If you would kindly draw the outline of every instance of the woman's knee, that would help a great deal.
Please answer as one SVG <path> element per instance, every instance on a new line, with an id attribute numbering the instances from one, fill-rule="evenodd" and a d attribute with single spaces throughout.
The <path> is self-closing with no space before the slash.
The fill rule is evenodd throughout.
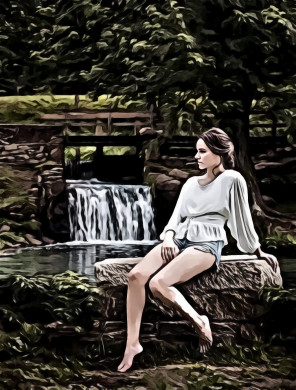
<path id="1" fill-rule="evenodd" d="M 132 269 L 128 274 L 128 283 L 130 284 L 132 283 L 141 284 L 145 285 L 148 280 L 148 276 L 143 273 L 140 271 Z"/>
<path id="2" fill-rule="evenodd" d="M 162 287 L 160 286 L 162 285 L 161 278 L 157 276 L 155 276 L 150 280 L 149 284 L 149 288 L 154 296 L 158 296 L 160 294 L 161 290 Z"/>

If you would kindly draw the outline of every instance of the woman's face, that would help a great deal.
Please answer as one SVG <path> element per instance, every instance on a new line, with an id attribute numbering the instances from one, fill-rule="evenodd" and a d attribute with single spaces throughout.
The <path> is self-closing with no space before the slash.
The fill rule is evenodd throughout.
<path id="1" fill-rule="evenodd" d="M 202 139 L 199 139 L 196 144 L 197 152 L 195 156 L 199 165 L 199 169 L 209 169 L 213 168 L 218 165 L 221 161 L 220 156 L 215 154 L 210 150 Z"/>

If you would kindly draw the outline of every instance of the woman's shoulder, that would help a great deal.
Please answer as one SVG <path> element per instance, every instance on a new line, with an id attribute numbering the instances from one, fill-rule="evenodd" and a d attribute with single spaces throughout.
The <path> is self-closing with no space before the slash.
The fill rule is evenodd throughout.
<path id="1" fill-rule="evenodd" d="M 189 186 L 193 184 L 196 184 L 197 182 L 197 180 L 199 176 L 191 176 L 185 181 L 184 185 Z"/>
<path id="2" fill-rule="evenodd" d="M 239 187 L 244 186 L 246 182 L 244 177 L 240 172 L 233 169 L 227 169 L 220 175 L 221 177 L 221 182 L 224 187 L 225 185 L 225 188 L 233 188 L 233 185 L 238 185 Z"/>
<path id="3" fill-rule="evenodd" d="M 243 176 L 240 172 L 233 169 L 228 169 L 223 172 L 223 174 L 224 176 L 229 178 L 232 179 L 245 180 Z"/>
<path id="4" fill-rule="evenodd" d="M 232 183 L 236 181 L 245 181 L 244 177 L 243 176 L 240 172 L 233 169 L 228 169 L 224 171 L 219 176 L 218 175 L 219 179 L 216 183 L 222 178 L 222 182 L 226 183 L 227 182 Z M 186 186 L 194 185 L 198 184 L 198 181 L 203 179 L 207 175 L 196 175 L 188 178 L 186 182 L 185 181 Z M 216 180 L 217 179 L 213 180 L 216 181 Z"/>
<path id="5" fill-rule="evenodd" d="M 223 184 L 229 188 L 230 190 L 231 188 L 237 191 L 244 191 L 247 187 L 247 183 L 245 177 L 238 171 L 231 169 L 224 171 L 225 174 L 224 179 L 225 180 Z"/>
<path id="6" fill-rule="evenodd" d="M 193 175 L 195 176 L 191 176 L 184 182 L 187 183 L 194 182 L 199 178 L 203 176 Z"/>

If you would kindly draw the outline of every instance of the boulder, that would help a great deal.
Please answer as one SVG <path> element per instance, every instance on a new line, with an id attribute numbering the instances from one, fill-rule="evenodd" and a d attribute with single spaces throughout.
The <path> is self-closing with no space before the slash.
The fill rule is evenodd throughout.
<path id="1" fill-rule="evenodd" d="M 166 170 L 164 166 L 159 163 L 150 161 L 146 161 L 145 164 L 145 168 L 150 168 L 150 172 L 161 173 L 165 172 Z"/>
<path id="2" fill-rule="evenodd" d="M 50 152 L 50 157 L 54 160 L 60 162 L 62 162 L 63 156 L 63 149 L 60 147 L 55 147 L 57 148 L 53 148 Z"/>
<path id="3" fill-rule="evenodd" d="M 179 180 L 175 180 L 171 178 L 171 177 L 164 174 L 160 174 L 157 178 L 156 183 L 156 188 L 161 191 L 178 191 L 179 187 L 180 187 L 181 183 Z"/>
<path id="4" fill-rule="evenodd" d="M 32 234 L 25 234 L 25 238 L 29 241 L 30 244 L 35 245 L 42 245 L 42 242 L 34 237 Z"/>
<path id="5" fill-rule="evenodd" d="M 185 162 L 181 160 L 181 158 L 172 157 L 168 157 L 168 158 L 164 160 L 166 166 L 170 168 L 176 168 L 180 169 L 184 168 L 185 164 Z"/>
<path id="6" fill-rule="evenodd" d="M 160 174 L 158 177 L 158 183 L 161 184 L 172 180 L 173 179 L 169 176 L 164 174 Z"/>
<path id="7" fill-rule="evenodd" d="M 177 169 L 176 168 L 174 169 L 169 172 L 169 176 L 170 176 L 178 180 L 187 180 L 189 177 L 189 173 L 187 172 L 181 171 L 183 170 Z"/>
<path id="8" fill-rule="evenodd" d="M 195 277 L 185 283 L 176 286 L 180 291 L 200 314 L 206 314 L 211 322 L 213 332 L 217 341 L 227 338 L 242 339 L 251 339 L 259 334 L 256 324 L 261 316 L 268 312 L 271 306 L 260 298 L 260 293 L 265 286 L 278 287 L 282 286 L 282 280 L 279 270 L 276 274 L 267 263 L 253 255 L 234 255 L 230 256 L 222 256 L 221 264 L 219 272 L 211 270 Z M 98 287 L 105 292 L 104 299 L 105 312 L 101 314 L 108 323 L 118 322 L 125 328 L 125 306 L 128 277 L 128 273 L 142 258 L 126 259 L 109 259 L 95 263 L 95 271 Z M 189 323 L 176 312 L 154 297 L 147 287 L 147 300 L 143 316 L 143 327 L 152 322 L 156 327 L 148 337 L 159 337 L 165 334 L 194 334 Z M 185 333 L 184 326 L 187 330 Z"/>

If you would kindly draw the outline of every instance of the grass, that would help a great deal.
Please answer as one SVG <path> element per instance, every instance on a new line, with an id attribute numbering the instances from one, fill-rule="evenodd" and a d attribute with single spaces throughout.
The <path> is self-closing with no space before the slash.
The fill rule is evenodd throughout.
<path id="1" fill-rule="evenodd" d="M 55 113 L 63 111 L 80 110 L 103 110 L 107 111 L 114 110 L 147 110 L 143 101 L 130 101 L 123 104 L 121 96 L 113 97 L 106 95 L 99 96 L 95 102 L 86 95 L 79 95 L 79 103 L 77 108 L 75 104 L 75 95 L 35 95 L 33 96 L 10 96 L 0 97 L 0 123 L 22 123 L 26 124 L 35 123 L 41 123 L 41 113 Z"/>

